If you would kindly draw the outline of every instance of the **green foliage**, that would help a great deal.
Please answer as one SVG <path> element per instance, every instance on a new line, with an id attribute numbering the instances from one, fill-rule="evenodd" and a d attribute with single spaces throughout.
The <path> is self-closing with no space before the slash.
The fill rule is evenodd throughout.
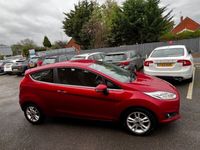
<path id="1" fill-rule="evenodd" d="M 112 18 L 115 16 L 116 10 L 120 10 L 119 6 L 118 6 L 116 1 L 112 0 L 108 0 L 101 6 L 96 3 L 93 8 L 93 10 L 91 14 L 90 15 L 90 19 L 86 22 L 84 23 L 80 32 L 82 36 L 83 37 L 88 39 L 88 40 L 87 44 L 86 42 L 84 43 L 88 46 L 84 46 L 84 48 L 99 48 L 109 46 L 110 37 L 111 33 L 112 23 Z"/>
<path id="2" fill-rule="evenodd" d="M 50 41 L 49 40 L 47 36 L 44 36 L 43 44 L 45 48 L 46 47 L 50 48 L 52 46 Z"/>
<path id="3" fill-rule="evenodd" d="M 194 32 L 189 31 L 185 31 L 181 33 L 177 34 L 174 34 L 170 32 L 165 34 L 166 35 L 161 36 L 160 40 L 163 41 L 178 40 L 187 39 L 200 37 L 200 30 L 198 30 Z"/>
<path id="4" fill-rule="evenodd" d="M 160 36 L 169 31 L 173 26 L 172 18 L 171 15 L 171 11 L 170 11 L 165 15 L 164 16 L 164 12 L 166 12 L 167 7 L 159 7 L 160 0 L 128 0 L 124 2 L 121 12 L 118 15 L 114 21 L 114 26 L 112 29 L 112 34 L 114 35 L 113 40 L 114 38 L 114 44 L 116 44 L 116 41 L 119 42 L 118 45 L 130 44 L 141 43 L 152 42 L 159 41 Z"/>
<path id="5" fill-rule="evenodd" d="M 36 52 L 42 51 L 46 51 L 47 49 L 44 47 L 38 47 L 38 46 L 34 48 Z"/>
<path id="6" fill-rule="evenodd" d="M 69 36 L 73 37 L 77 42 L 79 44 L 83 46 L 83 49 L 104 47 L 107 46 L 115 46 L 131 44 L 139 43 L 152 42 L 159 41 L 160 37 L 168 32 L 172 29 L 174 23 L 172 21 L 171 11 L 167 11 L 167 7 L 159 7 L 160 0 L 126 0 L 120 8 L 115 0 L 108 0 L 103 4 L 101 6 L 95 2 L 91 1 L 84 0 L 75 5 L 75 9 L 70 11 L 70 13 L 65 13 L 65 19 L 63 22 L 64 26 L 63 26 L 65 33 Z"/>
<path id="7" fill-rule="evenodd" d="M 13 50 L 13 55 L 21 55 L 23 53 L 22 50 L 22 45 L 20 44 L 15 44 L 11 46 L 12 52 Z"/>
<path id="8" fill-rule="evenodd" d="M 22 40 L 16 44 L 12 45 L 11 48 L 13 52 L 14 55 L 21 55 L 21 54 L 26 57 L 28 57 L 29 53 L 30 48 L 31 49 L 35 49 L 37 46 L 33 40 L 27 39 L 23 39 L 25 40 Z"/>
<path id="9" fill-rule="evenodd" d="M 30 48 L 31 49 L 34 49 L 36 46 L 35 42 L 33 40 L 27 39 L 25 39 L 16 44 L 18 48 L 19 47 L 20 47 L 22 51 L 23 56 L 24 56 L 28 57 L 29 53 Z"/>
<path id="10" fill-rule="evenodd" d="M 72 10 L 68 13 L 63 13 L 65 14 L 65 18 L 63 22 L 63 28 L 65 33 L 69 36 L 70 36 L 75 39 L 75 41 L 83 47 L 83 49 L 86 49 L 90 47 L 90 40 L 91 40 L 89 35 L 82 31 L 84 24 L 88 22 L 93 12 L 93 11 L 97 4 L 93 1 L 83 0 L 84 1 L 79 1 L 77 5 L 74 6 L 74 10 Z"/>

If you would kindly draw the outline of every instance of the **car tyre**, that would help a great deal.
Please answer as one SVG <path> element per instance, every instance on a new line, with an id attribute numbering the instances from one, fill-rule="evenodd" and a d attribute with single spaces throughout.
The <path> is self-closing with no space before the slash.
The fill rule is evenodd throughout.
<path id="1" fill-rule="evenodd" d="M 141 108 L 134 108 L 125 112 L 123 119 L 123 123 L 126 128 L 131 134 L 140 136 L 144 135 L 148 135 L 149 134 L 156 128 L 157 124 L 157 122 L 155 116 L 149 111 L 145 109 Z"/>
<path id="2" fill-rule="evenodd" d="M 30 123 L 35 124 L 40 124 L 44 121 L 44 117 L 45 118 L 43 113 L 39 107 L 37 105 L 33 104 L 27 104 L 24 109 L 24 114 L 26 118 Z"/>

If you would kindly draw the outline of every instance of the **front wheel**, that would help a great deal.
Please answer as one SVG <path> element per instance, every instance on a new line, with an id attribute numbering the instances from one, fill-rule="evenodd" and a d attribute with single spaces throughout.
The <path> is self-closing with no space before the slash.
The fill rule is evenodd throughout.
<path id="1" fill-rule="evenodd" d="M 124 117 L 124 124 L 127 129 L 133 134 L 138 135 L 145 135 L 150 133 L 156 126 L 156 120 L 153 114 L 150 112 L 144 109 L 139 108 L 135 108 L 133 109 L 132 109 L 127 112 L 126 113 Z"/>
<path id="2" fill-rule="evenodd" d="M 35 124 L 39 124 L 43 122 L 44 118 L 44 116 L 41 110 L 36 105 L 32 104 L 28 104 L 25 106 L 24 113 L 24 114 L 26 118 L 30 123 Z"/>

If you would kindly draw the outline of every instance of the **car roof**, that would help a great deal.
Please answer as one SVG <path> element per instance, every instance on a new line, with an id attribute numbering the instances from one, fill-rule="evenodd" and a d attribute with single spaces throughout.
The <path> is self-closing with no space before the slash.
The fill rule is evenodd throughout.
<path id="1" fill-rule="evenodd" d="M 169 45 L 171 46 L 166 46 L 158 47 L 154 50 L 166 49 L 175 48 L 185 48 L 185 45 Z"/>
<path id="2" fill-rule="evenodd" d="M 44 70 L 56 67 L 78 67 L 83 68 L 87 67 L 92 64 L 96 62 L 97 61 L 91 60 L 69 60 L 71 61 L 57 62 L 59 63 L 50 64 L 38 67 L 32 69 L 28 69 L 26 72 L 26 74 L 30 74 L 41 70 Z"/>

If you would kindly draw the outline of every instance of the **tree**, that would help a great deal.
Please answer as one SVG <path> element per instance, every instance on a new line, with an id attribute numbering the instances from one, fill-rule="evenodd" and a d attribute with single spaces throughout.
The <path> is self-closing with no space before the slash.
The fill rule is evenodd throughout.
<path id="1" fill-rule="evenodd" d="M 49 40 L 47 36 L 44 36 L 43 44 L 45 48 L 46 47 L 50 48 L 52 46 L 50 41 Z"/>
<path id="2" fill-rule="evenodd" d="M 14 44 L 11 46 L 12 52 L 13 50 L 13 55 L 21 55 L 23 53 L 22 49 L 22 45 L 20 44 Z"/>
<path id="3" fill-rule="evenodd" d="M 112 32 L 111 37 L 112 41 L 111 44 L 115 44 L 119 45 L 130 44 L 140 43 L 151 42 L 159 41 L 160 37 L 161 36 L 169 31 L 173 25 L 171 13 L 172 11 L 167 12 L 166 14 L 167 7 L 159 7 L 160 0 L 128 0 L 124 2 L 124 3 L 121 10 L 120 10 L 116 13 L 117 15 L 113 20 Z"/>
<path id="4" fill-rule="evenodd" d="M 83 50 L 84 49 L 90 48 L 90 40 L 91 40 L 89 35 L 84 32 L 81 32 L 84 30 L 82 30 L 85 23 L 86 23 L 89 21 L 95 7 L 96 7 L 97 3 L 93 1 L 83 0 L 84 1 L 79 1 L 77 5 L 74 6 L 74 10 L 72 10 L 68 13 L 64 13 L 65 17 L 64 21 L 63 22 L 63 28 L 66 35 L 71 36 L 78 44 L 82 46 Z"/>
<path id="5" fill-rule="evenodd" d="M 111 30 L 113 22 L 113 19 L 111 18 L 115 17 L 116 13 L 116 11 L 120 9 L 115 0 L 107 0 L 104 4 L 100 6 L 98 5 L 95 7 L 89 21 L 88 22 L 84 24 L 82 32 L 83 32 L 89 36 L 91 40 L 90 39 L 90 44 L 91 48 L 98 48 L 105 47 L 109 46 L 109 42 L 110 38 Z"/>
<path id="6" fill-rule="evenodd" d="M 34 49 L 36 46 L 37 48 L 37 46 L 33 40 L 27 39 L 23 39 L 25 40 L 21 40 L 19 43 L 15 44 L 19 46 L 17 47 L 21 47 L 22 53 L 24 56 L 28 57 L 29 53 L 30 48 L 31 49 Z"/>

